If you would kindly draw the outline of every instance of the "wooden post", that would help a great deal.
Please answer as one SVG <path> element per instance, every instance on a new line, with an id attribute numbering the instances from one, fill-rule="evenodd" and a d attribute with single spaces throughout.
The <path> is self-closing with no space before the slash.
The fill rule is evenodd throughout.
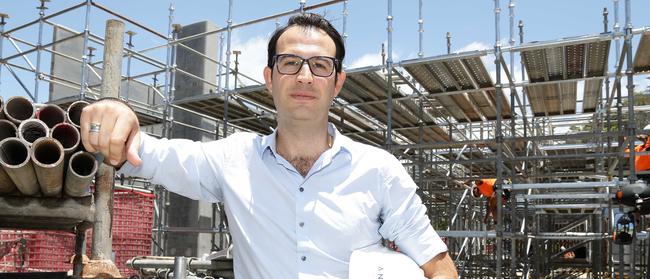
<path id="1" fill-rule="evenodd" d="M 109 278 L 121 278 L 119 271 L 111 259 L 112 251 L 112 228 L 113 198 L 114 177 L 115 173 L 114 168 L 104 164 L 101 164 L 95 178 L 95 204 L 96 208 L 95 221 L 93 225 L 93 231 L 91 261 L 84 267 L 83 278 L 94 278 L 98 276 Z M 108 20 L 106 26 L 104 48 L 104 55 L 101 93 L 101 97 L 119 97 L 119 92 L 121 80 L 121 76 L 123 45 L 124 23 L 117 20 Z"/>

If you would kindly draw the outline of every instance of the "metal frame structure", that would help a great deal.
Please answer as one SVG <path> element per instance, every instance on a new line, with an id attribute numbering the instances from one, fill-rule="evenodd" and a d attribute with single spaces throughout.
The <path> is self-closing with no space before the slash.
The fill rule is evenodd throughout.
<path id="1" fill-rule="evenodd" d="M 423 46 L 422 0 L 419 1 L 419 51 L 416 59 L 392 61 L 392 0 L 387 0 L 387 54 L 383 65 L 347 70 L 348 78 L 330 113 L 330 120 L 346 135 L 356 140 L 385 148 L 399 158 L 419 186 L 418 192 L 427 207 L 432 224 L 447 241 L 462 278 L 572 278 L 586 274 L 593 278 L 605 278 L 617 274 L 635 277 L 648 273 L 649 249 L 646 234 L 641 234 L 632 246 L 625 247 L 613 244 L 611 238 L 615 212 L 622 209 L 611 203 L 612 191 L 637 179 L 634 169 L 634 148 L 626 155 L 624 148 L 633 147 L 635 134 L 639 132 L 634 115 L 648 113 L 650 106 L 634 106 L 634 93 L 623 97 L 621 82 L 626 79 L 626 92 L 634 92 L 633 76 L 650 72 L 650 27 L 632 29 L 630 0 L 625 1 L 625 28 L 621 30 L 618 18 L 619 0 L 613 0 L 615 19 L 611 32 L 605 9 L 603 33 L 543 42 L 524 43 L 524 23 L 519 20 L 519 45 L 515 45 L 515 2 L 508 2 L 510 36 L 507 47 L 500 44 L 501 2 L 494 0 L 495 29 L 495 48 L 425 57 Z M 152 96 L 139 102 L 132 91 L 124 94 L 135 108 L 143 125 L 160 125 L 158 136 L 172 137 L 172 125 L 190 127 L 219 139 L 237 130 L 268 134 L 275 125 L 273 101 L 263 85 L 232 68 L 232 31 L 237 28 L 342 3 L 343 33 L 346 39 L 347 1 L 335 0 L 309 5 L 303 0 L 296 9 L 241 23 L 233 23 L 233 1 L 229 0 L 227 26 L 217 30 L 178 39 L 179 26 L 174 25 L 174 7 L 170 6 L 167 34 L 162 34 L 90 0 L 46 16 L 43 1 L 37 20 L 5 31 L 5 16 L 0 24 L 0 75 L 5 67 L 28 95 L 37 101 L 40 81 L 80 90 L 78 96 L 50 101 L 64 106 L 78 99 L 95 100 L 98 95 L 97 85 L 90 82 L 92 75 L 98 76 L 102 61 L 92 61 L 92 49 L 102 48 L 103 38 L 89 30 L 89 18 L 96 9 L 166 42 L 137 51 L 130 39 L 124 51 L 128 70 L 123 81 L 144 85 Z M 195 53 L 219 69 L 216 77 L 200 77 L 178 67 L 174 58 L 179 48 L 192 51 L 185 42 L 219 33 L 219 58 L 215 59 Z M 82 7 L 86 12 L 84 29 L 80 32 L 72 30 L 73 36 L 44 44 L 42 34 L 35 45 L 14 35 L 17 31 L 36 26 L 64 28 L 51 20 L 57 16 Z M 510 189 L 512 197 L 507 201 L 499 200 L 495 225 L 482 224 L 484 201 L 470 198 L 466 182 L 482 178 L 497 178 L 496 195 Z M 167 231 L 213 233 L 213 248 L 222 249 L 228 243 L 225 223 L 213 224 L 212 228 L 170 228 L 166 215 L 167 193 L 158 187 L 155 243 L 162 244 Z M 43 52 L 77 61 L 81 66 L 80 82 L 60 78 L 46 73 L 38 62 Z M 176 76 L 187 77 L 210 86 L 215 91 L 189 98 L 175 99 Z M 75 37 L 83 38 L 83 56 L 72 57 L 51 48 L 57 44 Z M 173 119 L 174 110 L 190 112 L 214 124 L 215 130 L 208 130 Z M 584 258 L 563 261 L 561 247 L 571 251 L 585 251 Z M 33 73 L 35 91 L 17 74 L 17 70 Z M 131 73 L 131 62 L 149 65 L 153 69 L 143 73 Z M 521 81 L 517 81 L 514 70 L 517 53 L 521 58 Z M 491 58 L 496 69 L 496 80 L 492 79 L 485 64 Z M 166 54 L 163 60 L 148 54 L 164 48 Z M 13 53 L 4 53 L 2 47 L 8 41 L 13 47 Z M 214 216 L 223 214 L 221 205 L 214 205 Z M 36 66 L 27 56 L 37 53 Z M 156 76 L 164 73 L 164 82 L 160 85 Z M 164 247 L 158 246 L 154 254 L 163 254 Z M 584 92 L 578 92 L 578 83 L 584 84 Z M 639 44 L 633 45 L 634 36 L 640 37 Z M 642 216 L 640 226 L 645 229 L 645 220 Z M 14 61 L 23 59 L 27 66 Z M 151 76 L 154 83 L 145 82 Z"/>

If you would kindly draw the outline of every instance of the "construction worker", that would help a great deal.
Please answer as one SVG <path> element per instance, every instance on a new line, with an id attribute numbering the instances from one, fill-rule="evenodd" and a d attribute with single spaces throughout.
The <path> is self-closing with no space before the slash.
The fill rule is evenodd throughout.
<path id="1" fill-rule="evenodd" d="M 567 250 L 567 249 L 564 244 L 560 247 L 560 251 L 563 251 L 562 258 L 565 260 L 573 260 L 575 257 L 575 252 L 572 250 Z"/>
<path id="2" fill-rule="evenodd" d="M 487 198 L 486 207 L 486 214 L 483 221 L 486 225 L 490 219 L 491 220 L 494 221 L 496 217 L 497 205 L 497 201 L 495 191 L 495 187 L 496 179 L 481 179 L 473 182 L 472 195 L 476 198 L 485 197 Z M 504 189 L 502 194 L 502 198 L 504 203 L 509 199 L 510 195 L 510 190 Z"/>
<path id="3" fill-rule="evenodd" d="M 639 174 L 639 172 L 644 172 L 650 170 L 650 155 L 635 155 L 635 170 L 637 173 L 637 177 L 647 182 L 650 178 L 650 173 L 646 174 Z M 650 147 L 650 138 L 646 133 L 637 136 L 637 138 L 641 140 L 643 144 L 635 145 L 635 152 L 643 152 L 647 151 Z M 647 125 L 643 130 L 650 130 L 650 125 Z"/>
<path id="4" fill-rule="evenodd" d="M 496 183 L 496 179 L 481 179 L 479 180 L 474 181 L 475 187 L 472 187 L 472 195 L 477 198 L 482 197 L 480 196 L 491 198 L 494 192 L 494 184 Z"/>

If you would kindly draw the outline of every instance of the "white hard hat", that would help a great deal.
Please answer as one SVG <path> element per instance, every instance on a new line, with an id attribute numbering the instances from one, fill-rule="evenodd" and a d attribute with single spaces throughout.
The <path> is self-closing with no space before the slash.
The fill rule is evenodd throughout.
<path id="1" fill-rule="evenodd" d="M 650 124 L 646 125 L 643 129 L 644 130 L 650 130 Z"/>
<path id="2" fill-rule="evenodd" d="M 416 278 L 424 278 L 424 272 L 410 257 L 400 252 L 394 251 L 379 244 L 373 244 L 373 245 L 352 251 L 349 264 L 349 278 L 354 279 L 374 279 L 378 278 L 389 279 Z"/>

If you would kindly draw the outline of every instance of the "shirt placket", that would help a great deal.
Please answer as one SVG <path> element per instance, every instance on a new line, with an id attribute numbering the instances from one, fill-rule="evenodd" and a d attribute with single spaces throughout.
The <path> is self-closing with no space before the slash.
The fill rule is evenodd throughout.
<path id="1" fill-rule="evenodd" d="M 296 192 L 296 212 L 295 227 L 297 243 L 297 249 L 296 258 L 299 274 L 303 274 L 308 273 L 309 265 L 311 257 L 309 249 L 308 250 L 310 240 L 307 231 L 307 226 L 309 225 L 305 208 L 310 199 L 313 194 L 313 190 L 306 186 L 308 178 L 301 182 L 295 190 Z"/>
<path id="2" fill-rule="evenodd" d="M 311 213 L 307 210 L 309 202 L 314 202 L 318 193 L 318 177 L 320 172 L 329 165 L 332 160 L 330 154 L 324 154 L 314 165 L 312 171 L 300 182 L 296 191 L 296 217 L 295 224 L 297 244 L 297 256 L 299 279 L 301 274 L 311 274 L 310 270 L 313 265 L 314 257 L 313 243 L 309 233 L 310 225 L 314 226 L 311 218 L 310 220 Z"/>

